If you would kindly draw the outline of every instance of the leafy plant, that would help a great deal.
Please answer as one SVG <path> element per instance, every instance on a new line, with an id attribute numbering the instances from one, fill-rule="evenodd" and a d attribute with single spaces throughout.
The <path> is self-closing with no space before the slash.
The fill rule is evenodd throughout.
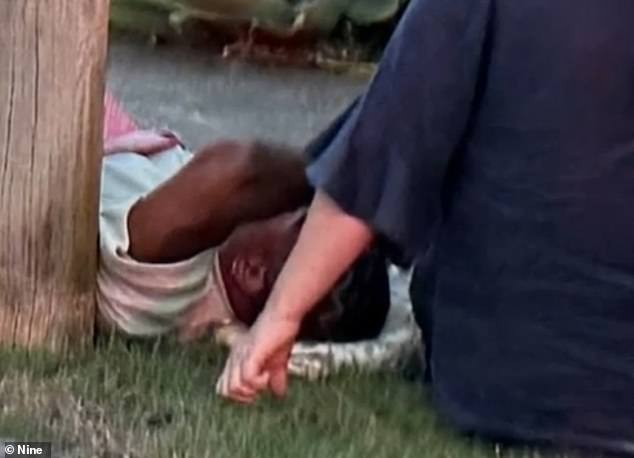
<path id="1" fill-rule="evenodd" d="M 254 27 L 282 34 L 290 34 L 300 31 L 307 31 L 323 37 L 332 33 L 340 22 L 346 20 L 354 25 L 365 26 L 387 21 L 396 15 L 406 0 L 112 0 L 112 22 L 116 27 L 160 34 L 181 33 L 190 23 L 203 22 L 210 24 L 247 23 Z"/>

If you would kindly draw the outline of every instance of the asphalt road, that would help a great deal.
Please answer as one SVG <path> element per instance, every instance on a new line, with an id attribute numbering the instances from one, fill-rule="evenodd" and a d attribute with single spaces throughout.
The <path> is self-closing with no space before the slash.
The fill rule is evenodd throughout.
<path id="1" fill-rule="evenodd" d="M 203 51 L 177 47 L 152 47 L 147 44 L 120 39 L 111 44 L 108 84 L 130 112 L 147 127 L 169 127 L 180 133 L 189 148 L 195 149 L 207 142 L 223 138 L 247 139 L 252 138 L 265 139 L 300 147 L 306 144 L 316 135 L 364 89 L 368 81 L 357 76 L 343 76 L 316 70 L 264 67 L 233 61 L 229 63 Z M 392 272 L 393 300 L 407 300 L 407 279 Z"/>
<path id="2" fill-rule="evenodd" d="M 228 62 L 204 51 L 172 47 L 154 47 L 141 43 L 118 39 L 111 45 L 108 82 L 111 88 L 123 101 L 128 110 L 150 126 L 171 127 L 180 133 L 192 149 L 206 142 L 222 138 L 258 138 L 282 142 L 295 146 L 305 145 L 315 135 L 357 95 L 362 91 L 367 82 L 359 77 L 330 74 L 324 71 L 256 66 L 234 61 Z"/>

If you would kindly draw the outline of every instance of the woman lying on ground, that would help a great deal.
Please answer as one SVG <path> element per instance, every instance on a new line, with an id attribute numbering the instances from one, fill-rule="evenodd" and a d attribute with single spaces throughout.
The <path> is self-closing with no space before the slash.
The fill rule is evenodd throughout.
<path id="1" fill-rule="evenodd" d="M 185 342 L 203 338 L 220 328 L 235 330 L 249 327 L 257 318 L 304 222 L 305 210 L 313 195 L 305 174 L 305 162 L 300 153 L 287 148 L 259 143 L 213 142 L 195 153 L 186 150 L 176 135 L 165 131 L 140 130 L 111 97 L 107 94 L 105 154 L 103 166 L 100 217 L 100 265 L 98 279 L 98 300 L 101 327 L 140 338 L 175 333 Z M 365 341 L 376 338 L 383 329 L 390 306 L 390 295 L 386 261 L 378 248 L 373 247 L 340 281 L 318 308 L 304 320 L 301 340 L 339 343 Z M 377 351 L 363 351 L 355 363 L 370 364 Z M 351 359 L 349 353 L 339 359 Z"/>

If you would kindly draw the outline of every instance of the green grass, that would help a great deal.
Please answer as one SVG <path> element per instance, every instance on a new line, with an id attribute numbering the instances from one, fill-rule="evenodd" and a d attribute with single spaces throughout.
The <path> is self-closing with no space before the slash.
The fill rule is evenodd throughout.
<path id="1" fill-rule="evenodd" d="M 532 451 L 496 451 L 493 446 L 458 437 L 434 414 L 424 391 L 418 383 L 409 382 L 399 375 L 364 376 L 348 374 L 320 383 L 294 382 L 288 399 L 283 402 L 267 399 L 250 409 L 229 404 L 214 396 L 213 387 L 225 354 L 214 348 L 185 349 L 171 343 L 129 344 L 114 340 L 97 348 L 94 353 L 62 362 L 50 356 L 0 351 L 0 437 L 21 440 L 51 440 L 66 457 L 260 457 L 264 458 L 357 457 L 365 458 L 400 457 L 486 458 L 500 456 L 511 458 L 546 456 Z"/>

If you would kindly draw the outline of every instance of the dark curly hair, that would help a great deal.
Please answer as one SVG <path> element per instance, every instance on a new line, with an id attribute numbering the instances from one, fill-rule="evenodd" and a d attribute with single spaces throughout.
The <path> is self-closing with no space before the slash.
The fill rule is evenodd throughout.
<path id="1" fill-rule="evenodd" d="M 300 338 L 304 340 L 342 342 L 351 342 L 375 338 L 380 333 L 384 325 L 390 306 L 390 291 L 386 260 L 377 248 L 373 248 L 361 257 L 345 275 L 331 292 L 310 314 L 305 317 L 300 330 Z"/>

